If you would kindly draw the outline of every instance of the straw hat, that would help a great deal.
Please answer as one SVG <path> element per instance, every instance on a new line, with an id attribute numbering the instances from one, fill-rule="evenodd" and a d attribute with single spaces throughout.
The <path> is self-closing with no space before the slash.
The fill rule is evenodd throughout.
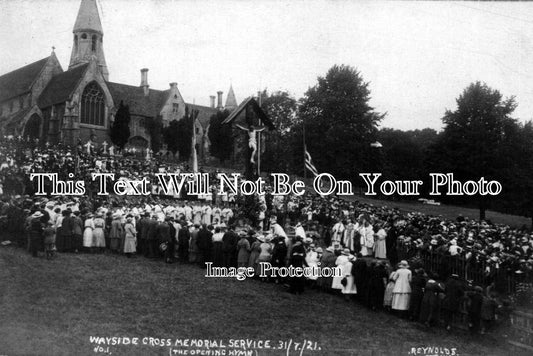
<path id="1" fill-rule="evenodd" d="M 32 216 L 32 218 L 39 218 L 45 215 L 43 214 L 39 211 L 36 211 Z"/>
<path id="2" fill-rule="evenodd" d="M 409 266 L 407 261 L 406 260 L 402 260 L 399 264 L 399 267 L 406 268 L 410 267 Z"/>

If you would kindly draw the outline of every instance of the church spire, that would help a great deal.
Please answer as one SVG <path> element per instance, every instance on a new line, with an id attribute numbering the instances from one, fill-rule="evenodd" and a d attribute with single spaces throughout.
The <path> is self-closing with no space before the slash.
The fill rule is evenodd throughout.
<path id="1" fill-rule="evenodd" d="M 82 0 L 73 30 L 74 38 L 69 68 L 75 67 L 81 64 L 87 63 L 95 58 L 99 69 L 106 80 L 108 80 L 108 72 L 105 60 L 103 48 L 103 31 L 97 5 L 95 0 Z"/>
<path id="2" fill-rule="evenodd" d="M 234 109 L 238 106 L 232 85 L 230 83 L 230 87 L 227 96 L 225 105 L 225 109 L 230 111 Z"/>
<path id="3" fill-rule="evenodd" d="M 73 32 L 88 31 L 93 31 L 99 33 L 103 35 L 103 32 L 96 2 L 96 0 L 82 0 L 74 27 Z"/>

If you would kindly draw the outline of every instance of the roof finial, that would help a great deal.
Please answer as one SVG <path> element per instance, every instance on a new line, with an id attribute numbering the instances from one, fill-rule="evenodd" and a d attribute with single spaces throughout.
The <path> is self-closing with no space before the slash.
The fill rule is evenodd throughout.
<path id="1" fill-rule="evenodd" d="M 53 46 L 50 48 L 52 48 L 52 52 L 55 52 L 55 48 L 57 47 Z"/>

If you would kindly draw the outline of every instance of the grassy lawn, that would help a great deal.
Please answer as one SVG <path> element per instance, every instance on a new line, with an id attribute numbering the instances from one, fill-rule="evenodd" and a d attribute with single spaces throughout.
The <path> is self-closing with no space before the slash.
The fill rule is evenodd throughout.
<path id="1" fill-rule="evenodd" d="M 227 344 L 229 339 L 285 340 L 317 342 L 322 350 L 298 352 L 260 350 L 253 355 L 407 355 L 412 347 L 436 346 L 450 348 L 455 347 L 459 355 L 503 355 L 510 354 L 505 343 L 490 337 L 472 337 L 460 332 L 448 333 L 441 329 L 427 330 L 415 323 L 404 321 L 385 313 L 370 311 L 354 302 L 347 302 L 339 296 L 307 290 L 301 297 L 287 293 L 282 286 L 250 280 L 240 282 L 233 279 L 208 279 L 203 277 L 205 270 L 189 265 L 167 265 L 159 261 L 110 255 L 64 254 L 52 261 L 33 258 L 20 248 L 0 247 L 0 355 L 95 355 L 94 346 L 89 340 L 90 336 L 112 337 L 117 336 L 181 339 L 192 338 L 222 340 Z M 120 346 L 109 346 L 109 353 L 115 355 L 169 355 L 170 348 L 158 346 Z"/>
<path id="2" fill-rule="evenodd" d="M 454 220 L 461 214 L 466 217 L 476 220 L 479 218 L 479 210 L 471 208 L 449 205 L 429 205 L 414 201 L 413 202 L 405 201 L 394 201 L 373 199 L 363 196 L 356 195 L 348 200 L 357 200 L 364 203 L 368 203 L 377 206 L 386 206 L 400 209 L 403 212 L 420 212 L 426 214 L 438 216 L 442 216 L 446 218 Z M 531 226 L 531 219 L 526 217 L 514 215 L 510 215 L 488 210 L 485 217 L 495 223 L 504 224 L 515 227 Z"/>

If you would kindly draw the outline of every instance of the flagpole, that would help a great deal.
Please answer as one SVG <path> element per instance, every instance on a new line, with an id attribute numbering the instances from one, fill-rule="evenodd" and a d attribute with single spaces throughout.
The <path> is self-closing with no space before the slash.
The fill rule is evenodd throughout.
<path id="1" fill-rule="evenodd" d="M 304 161 L 303 159 L 304 164 L 303 166 L 304 174 L 304 178 L 305 180 L 307 175 L 306 173 L 307 169 L 306 168 L 305 161 L 306 163 L 306 151 L 305 134 L 305 123 L 304 119 L 302 119 L 302 123 L 303 139 L 303 155 Z"/>

